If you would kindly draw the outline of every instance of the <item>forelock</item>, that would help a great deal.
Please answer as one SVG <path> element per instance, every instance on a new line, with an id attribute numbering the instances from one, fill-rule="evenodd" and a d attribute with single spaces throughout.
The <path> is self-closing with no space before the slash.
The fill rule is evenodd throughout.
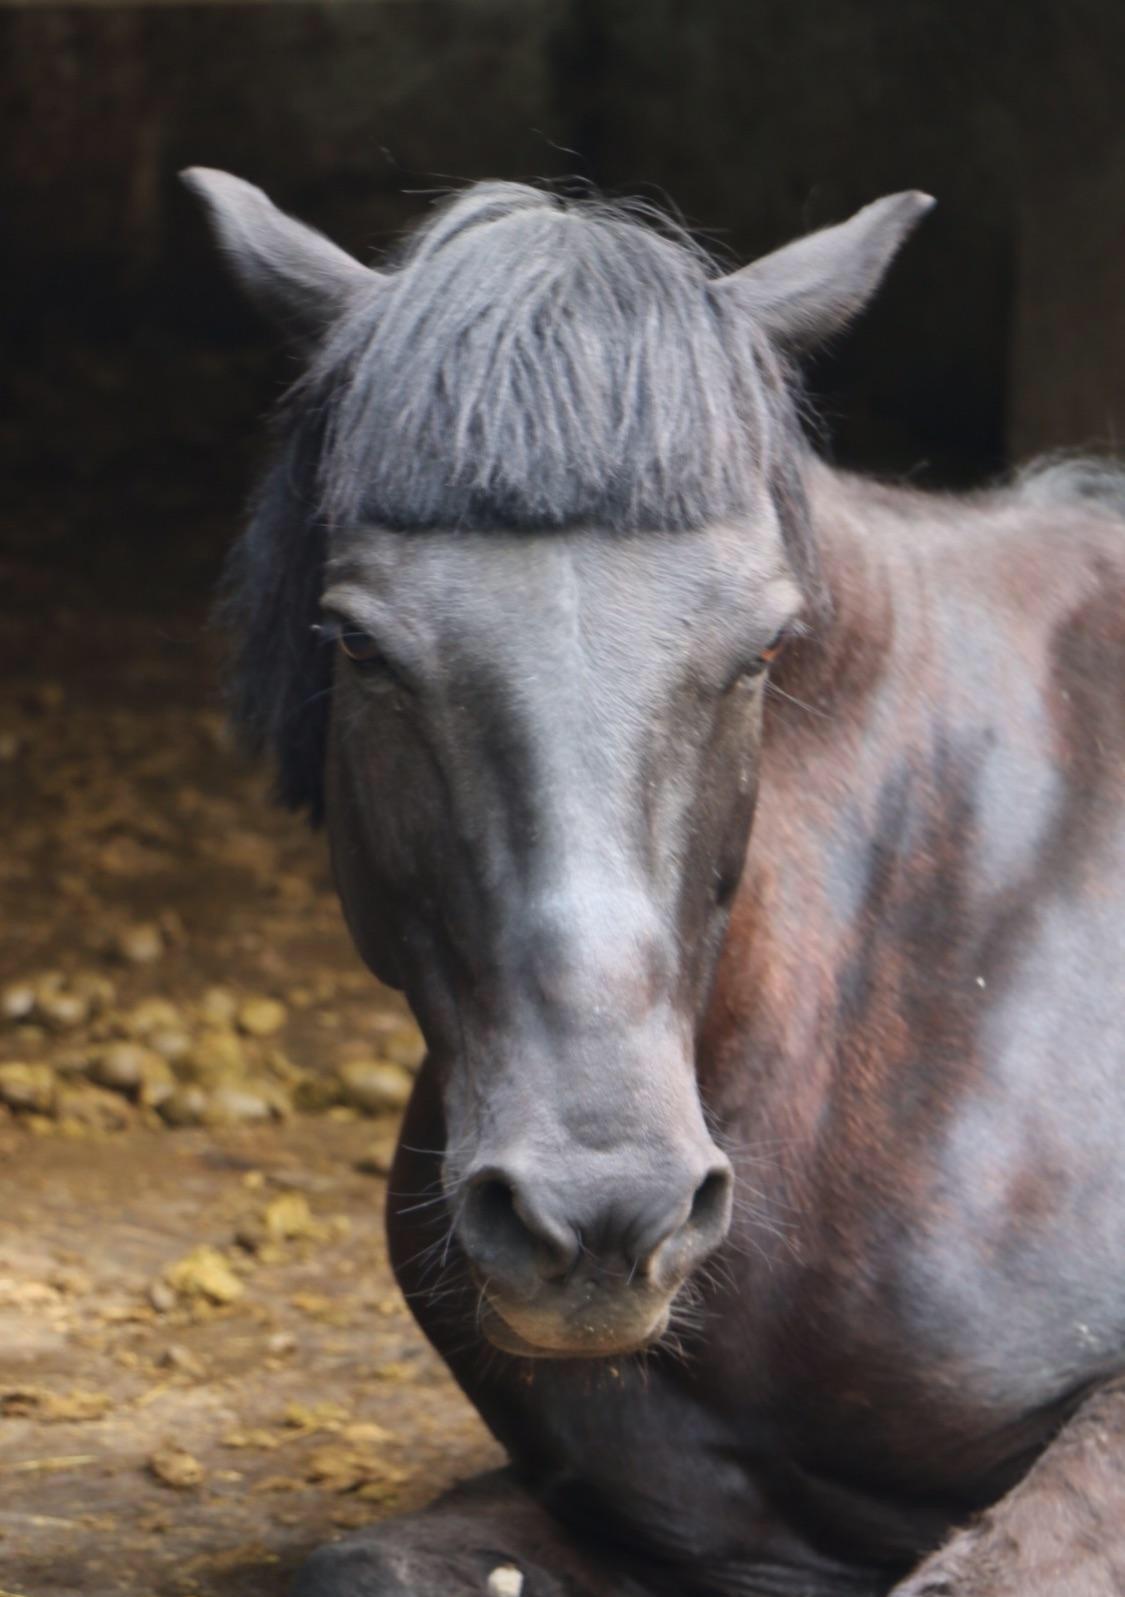
<path id="1" fill-rule="evenodd" d="M 330 525 L 373 523 L 392 528 L 549 528 L 587 524 L 613 529 L 690 527 L 749 514 L 761 502 L 779 458 L 798 446 L 788 387 L 762 334 L 731 297 L 715 290 L 716 266 L 686 232 L 646 207 L 568 200 L 522 184 L 474 185 L 441 209 L 333 332 L 296 396 L 296 412 L 314 412 L 324 426 L 319 478 L 320 510 Z"/>

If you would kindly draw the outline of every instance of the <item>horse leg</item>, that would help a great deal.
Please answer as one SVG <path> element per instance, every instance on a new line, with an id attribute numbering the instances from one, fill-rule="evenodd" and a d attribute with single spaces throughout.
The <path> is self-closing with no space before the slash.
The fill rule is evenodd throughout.
<path id="1" fill-rule="evenodd" d="M 625 1573 L 611 1556 L 595 1548 L 584 1550 L 532 1497 L 509 1469 L 482 1475 L 452 1490 L 420 1512 L 393 1519 L 319 1549 L 300 1570 L 290 1597 L 651 1597 Z"/>
<path id="2" fill-rule="evenodd" d="M 1125 1380 L 1119 1380 L 1093 1393 L 1060 1432 L 1022 1481 L 1005 1497 L 970 1526 L 959 1531 L 892 1592 L 889 1597 L 1122 1597 L 1125 1592 Z"/>

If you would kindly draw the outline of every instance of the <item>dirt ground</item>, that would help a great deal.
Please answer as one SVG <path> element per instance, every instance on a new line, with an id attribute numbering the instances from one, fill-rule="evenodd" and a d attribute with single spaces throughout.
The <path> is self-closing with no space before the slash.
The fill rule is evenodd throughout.
<path id="1" fill-rule="evenodd" d="M 149 616 L 37 595 L 30 565 L 0 638 L 8 688 L 0 715 L 0 1000 L 0 1520 L 0 1592 L 5 1597 L 187 1597 L 206 1594 L 277 1597 L 302 1553 L 344 1530 L 424 1502 L 450 1482 L 498 1461 L 498 1450 L 414 1327 L 388 1270 L 382 1233 L 387 1153 L 420 1040 L 397 1000 L 362 971 L 346 939 L 327 874 L 323 840 L 269 804 L 263 777 L 231 749 L 216 699 L 214 658 L 197 607 Z"/>

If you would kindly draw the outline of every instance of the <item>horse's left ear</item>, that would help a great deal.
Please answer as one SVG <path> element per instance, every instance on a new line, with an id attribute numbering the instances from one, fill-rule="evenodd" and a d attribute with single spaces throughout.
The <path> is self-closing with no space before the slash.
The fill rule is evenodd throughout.
<path id="1" fill-rule="evenodd" d="M 875 292 L 891 260 L 914 226 L 936 204 L 932 197 L 919 191 L 907 191 L 884 197 L 858 211 L 848 221 L 804 237 L 719 280 L 715 286 L 720 292 L 736 295 L 779 344 L 793 351 L 812 348 L 842 329 L 861 311 Z"/>

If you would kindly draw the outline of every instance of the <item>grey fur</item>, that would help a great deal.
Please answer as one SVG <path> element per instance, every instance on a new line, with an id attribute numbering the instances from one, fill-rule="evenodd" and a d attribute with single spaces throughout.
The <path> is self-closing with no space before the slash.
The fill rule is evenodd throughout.
<path id="1" fill-rule="evenodd" d="M 317 336 L 340 315 L 355 294 L 371 283 L 376 276 L 315 230 L 279 211 L 259 188 L 226 172 L 195 166 L 181 173 L 182 181 L 202 200 L 211 226 L 236 275 L 256 303 L 282 330 L 305 339 Z"/>
<path id="2" fill-rule="evenodd" d="M 731 295 L 720 292 L 714 263 L 684 234 L 667 226 L 660 232 L 627 208 L 564 200 L 522 185 L 490 182 L 461 193 L 415 237 L 397 269 L 373 281 L 331 333 L 297 398 L 302 408 L 313 397 L 326 422 L 320 478 L 323 510 L 331 524 L 375 523 L 395 528 L 476 527 L 540 529 L 589 523 L 609 530 L 692 527 L 745 515 L 763 503 L 780 460 L 799 448 L 794 408 L 777 359 L 762 331 Z"/>
<path id="3" fill-rule="evenodd" d="M 914 190 L 888 195 L 863 208 L 846 221 L 803 237 L 730 275 L 723 282 L 723 290 L 737 297 L 780 346 L 795 351 L 817 346 L 845 327 L 868 303 L 905 238 L 936 203 L 931 196 Z"/>

